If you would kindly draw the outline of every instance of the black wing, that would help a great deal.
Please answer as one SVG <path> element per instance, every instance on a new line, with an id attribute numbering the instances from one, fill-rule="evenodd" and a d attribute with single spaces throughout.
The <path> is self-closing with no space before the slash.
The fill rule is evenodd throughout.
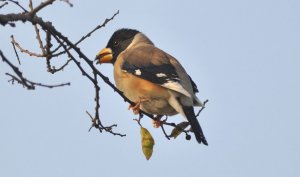
<path id="1" fill-rule="evenodd" d="M 136 76 L 167 88 L 178 92 L 190 97 L 190 95 L 184 88 L 181 84 L 179 76 L 175 68 L 171 63 L 169 57 L 171 57 L 161 50 L 153 46 L 148 45 L 147 47 L 141 47 L 137 48 L 127 51 L 126 57 L 124 55 L 124 60 L 121 69 L 125 72 L 131 73 Z"/>

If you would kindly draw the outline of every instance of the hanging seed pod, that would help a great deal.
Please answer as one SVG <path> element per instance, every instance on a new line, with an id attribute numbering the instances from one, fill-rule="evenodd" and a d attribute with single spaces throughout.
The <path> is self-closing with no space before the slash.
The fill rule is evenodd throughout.
<path id="1" fill-rule="evenodd" d="M 141 127 L 140 134 L 141 132 L 141 138 L 142 150 L 147 160 L 149 160 L 152 155 L 153 151 L 153 148 L 155 143 L 153 138 L 149 131 L 145 128 Z"/>

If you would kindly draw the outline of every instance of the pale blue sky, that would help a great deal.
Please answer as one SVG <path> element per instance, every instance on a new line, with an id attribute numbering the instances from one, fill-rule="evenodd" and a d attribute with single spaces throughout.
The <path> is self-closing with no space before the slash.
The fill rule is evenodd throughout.
<path id="1" fill-rule="evenodd" d="M 199 145 L 194 139 L 186 141 L 183 135 L 174 140 L 168 141 L 159 129 L 152 128 L 150 119 L 144 119 L 142 123 L 154 136 L 156 143 L 151 161 L 146 161 L 141 151 L 140 142 L 139 127 L 132 119 L 136 117 L 127 108 L 128 104 L 123 102 L 121 98 L 101 81 L 101 116 L 105 124 L 118 123 L 117 131 L 128 134 L 124 139 L 106 133 L 100 134 L 95 130 L 88 132 L 90 123 L 85 111 L 93 112 L 94 108 L 94 88 L 87 79 L 83 78 L 73 63 L 62 73 L 51 75 L 46 72 L 45 61 L 20 54 L 24 75 L 33 80 L 46 83 L 59 83 L 69 81 L 73 84 L 69 87 L 53 89 L 38 88 L 34 91 L 28 91 L 17 85 L 11 85 L 4 73 L 12 70 L 6 65 L 0 63 L 0 177 L 68 177 L 125 176 L 160 177 L 167 176 L 178 177 L 185 176 L 196 177 L 200 176 L 211 177 L 251 177 L 255 176 L 272 177 L 295 177 L 300 175 L 300 108 L 300 32 L 300 0 L 256 0 L 168 1 L 152 0 L 147 2 L 143 1 L 71 1 L 75 5 L 71 9 L 64 3 L 58 2 L 40 13 L 44 19 L 51 20 L 57 28 L 75 42 L 84 34 L 120 9 L 120 14 L 105 27 L 81 44 L 82 51 L 92 59 L 99 50 L 105 46 L 112 33 L 117 29 L 124 27 L 134 28 L 143 32 L 159 47 L 177 58 L 196 82 L 200 91 L 198 95 L 202 100 L 210 100 L 199 118 L 210 146 Z M 32 50 L 38 51 L 33 28 L 28 24 L 18 23 L 16 28 L 0 28 L 0 49 L 17 65 L 16 59 L 10 41 L 10 35 L 14 34 L 17 40 L 24 46 Z M 100 65 L 98 69 L 112 79 L 112 65 Z M 182 116 L 174 116 L 174 121 L 182 121 Z M 0 13 L 5 13 L 11 8 L 5 7 Z M 27 8 L 26 1 L 21 1 Z"/>

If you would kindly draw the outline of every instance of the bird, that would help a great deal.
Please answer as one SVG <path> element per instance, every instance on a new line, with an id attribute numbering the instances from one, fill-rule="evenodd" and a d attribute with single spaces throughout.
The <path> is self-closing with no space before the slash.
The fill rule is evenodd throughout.
<path id="1" fill-rule="evenodd" d="M 95 58 L 96 64 L 111 63 L 114 69 L 113 73 L 116 86 L 128 99 L 135 103 L 135 105 L 130 107 L 136 115 L 141 110 L 147 113 L 156 115 L 160 118 L 165 115 L 170 116 L 180 114 L 188 121 L 198 143 L 208 145 L 208 144 L 195 114 L 194 107 L 195 106 L 201 107 L 203 104 L 196 95 L 198 89 L 195 83 L 177 59 L 155 46 L 153 42 L 143 33 L 135 29 L 126 28 L 122 28 L 115 31 L 108 41 L 107 46 L 98 52 Z"/>

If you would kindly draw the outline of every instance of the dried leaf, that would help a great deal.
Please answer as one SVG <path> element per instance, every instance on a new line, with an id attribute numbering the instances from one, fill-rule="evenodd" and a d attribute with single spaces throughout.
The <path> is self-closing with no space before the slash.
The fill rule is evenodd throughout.
<path id="1" fill-rule="evenodd" d="M 171 133 L 170 137 L 174 137 L 175 138 L 173 139 L 178 138 L 176 137 L 182 133 L 182 129 L 183 131 L 188 125 L 189 127 L 189 123 L 184 121 L 185 122 L 182 122 L 176 125 L 178 126 L 174 128 Z"/>
<path id="2" fill-rule="evenodd" d="M 153 138 L 149 131 L 145 128 L 141 127 L 140 134 L 141 132 L 141 138 L 142 150 L 147 160 L 149 160 L 152 155 L 153 151 L 153 148 L 155 143 Z"/>

